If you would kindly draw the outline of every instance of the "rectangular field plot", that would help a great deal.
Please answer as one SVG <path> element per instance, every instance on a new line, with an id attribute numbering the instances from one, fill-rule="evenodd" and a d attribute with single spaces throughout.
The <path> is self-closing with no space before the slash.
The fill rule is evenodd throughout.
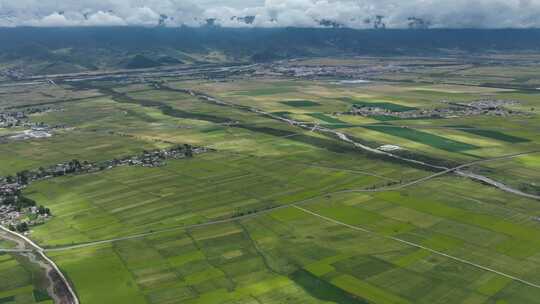
<path id="1" fill-rule="evenodd" d="M 476 135 L 509 143 L 519 143 L 530 142 L 529 139 L 519 137 L 507 134 L 499 131 L 493 130 L 479 129 L 468 126 L 451 126 L 455 128 L 459 128 L 460 131 Z"/>
<path id="2" fill-rule="evenodd" d="M 476 146 L 456 141 L 433 134 L 418 130 L 391 125 L 367 125 L 369 126 L 362 126 L 367 129 L 391 135 L 427 145 L 432 147 L 450 152 L 458 152 L 476 149 Z"/>
<path id="3" fill-rule="evenodd" d="M 312 101 L 306 100 L 292 100 L 288 101 L 284 101 L 280 103 L 293 107 L 311 107 L 318 106 L 321 104 Z"/>
<path id="4" fill-rule="evenodd" d="M 331 128 L 345 128 L 349 126 L 349 124 L 341 120 L 325 114 L 321 113 L 311 113 L 308 115 L 319 120 L 329 125 L 328 127 Z"/>
<path id="5" fill-rule="evenodd" d="M 394 103 L 386 102 L 381 102 L 363 101 L 357 100 L 350 98 L 341 98 L 341 100 L 348 102 L 357 106 L 366 107 L 376 107 L 395 112 L 403 112 L 415 110 L 418 108 L 406 106 Z"/>

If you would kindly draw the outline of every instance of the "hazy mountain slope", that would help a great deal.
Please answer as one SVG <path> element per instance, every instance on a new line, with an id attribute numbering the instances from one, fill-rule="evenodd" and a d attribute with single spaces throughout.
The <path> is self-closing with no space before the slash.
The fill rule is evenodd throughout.
<path id="1" fill-rule="evenodd" d="M 435 30 L 374 30 L 286 28 L 276 29 L 239 29 L 212 27 L 186 28 L 101 27 L 91 28 L 6 28 L 0 29 L 0 60 L 4 62 L 18 60 L 28 64 L 27 68 L 36 63 L 63 64 L 62 71 L 69 70 L 70 65 L 76 70 L 105 68 L 130 68 L 130 58 L 145 59 L 144 67 L 172 64 L 177 61 L 186 63 L 205 61 L 204 55 L 213 52 L 223 54 L 224 61 L 266 61 L 284 58 L 312 56 L 322 56 L 352 54 L 361 55 L 428 55 L 452 52 L 517 51 L 540 50 L 540 30 L 472 30 L 443 29 Z M 34 73 L 42 73 L 48 69 L 42 71 L 38 69 Z M 164 61 L 159 59 L 165 56 L 169 59 Z"/>

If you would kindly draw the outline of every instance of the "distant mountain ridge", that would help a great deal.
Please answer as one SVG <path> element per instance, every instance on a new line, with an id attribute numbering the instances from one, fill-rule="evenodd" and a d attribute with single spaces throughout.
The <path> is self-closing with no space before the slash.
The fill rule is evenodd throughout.
<path id="1" fill-rule="evenodd" d="M 23 27 L 19 28 L 0 28 L 0 62 L 17 61 L 30 64 L 61 62 L 68 71 L 71 64 L 79 69 L 120 68 L 158 66 L 172 64 L 204 62 L 217 59 L 206 55 L 213 53 L 223 54 L 221 61 L 268 61 L 287 58 L 316 56 L 351 55 L 432 55 L 459 52 L 479 53 L 489 51 L 540 51 L 540 29 L 508 29 L 492 30 L 470 29 L 388 30 L 356 30 L 344 28 L 284 28 L 266 29 L 262 28 L 248 29 L 212 27 L 188 28 L 104 27 L 40 28 Z"/>

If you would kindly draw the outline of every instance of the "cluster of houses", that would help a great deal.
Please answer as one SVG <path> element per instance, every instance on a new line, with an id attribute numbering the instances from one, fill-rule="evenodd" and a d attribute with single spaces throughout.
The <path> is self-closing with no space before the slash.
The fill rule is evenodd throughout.
<path id="1" fill-rule="evenodd" d="M 343 114 L 354 115 L 359 115 L 367 117 L 374 116 L 384 116 L 402 119 L 419 119 L 423 118 L 427 119 L 446 118 L 450 118 L 485 115 L 488 116 L 506 116 L 524 114 L 524 113 L 505 108 L 504 105 L 514 104 L 515 102 L 511 101 L 493 100 L 481 100 L 468 103 L 460 103 L 446 102 L 449 106 L 444 108 L 422 109 L 418 109 L 406 111 L 396 111 L 376 106 L 368 106 L 364 104 L 360 105 L 354 105 L 349 111 Z"/>
<path id="2" fill-rule="evenodd" d="M 0 112 L 0 128 L 4 128 L 19 127 L 19 126 L 26 127 L 42 127 L 45 126 L 41 123 L 36 123 L 28 121 L 29 115 L 41 113 L 64 111 L 60 108 L 42 107 L 33 107 L 18 111 L 11 111 Z"/>
<path id="3" fill-rule="evenodd" d="M 36 206 L 36 202 L 23 196 L 21 192 L 27 185 L 13 180 L 9 178 L 2 178 L 0 181 L 0 224 L 13 230 L 25 233 L 28 232 L 29 227 L 43 223 L 50 218 L 51 214 L 49 209 L 42 206 Z"/>
<path id="4" fill-rule="evenodd" d="M 21 217 L 21 212 L 17 211 L 17 209 L 12 205 L 0 205 L 0 224 L 4 226 L 9 226 L 15 224 Z"/>
<path id="5" fill-rule="evenodd" d="M 50 211 L 42 206 L 38 207 L 37 206 L 33 206 L 22 208 L 18 208 L 12 205 L 0 205 L 0 224 L 5 227 L 7 227 L 11 230 L 20 232 L 28 234 L 30 227 L 42 224 L 52 217 L 51 216 Z"/>
<path id="6" fill-rule="evenodd" d="M 10 69 L 0 70 L 0 76 L 15 80 L 22 79 L 25 77 L 25 73 L 20 69 L 14 68 L 8 68 Z"/>
<path id="7" fill-rule="evenodd" d="M 111 168 L 115 166 L 127 165 L 134 166 L 157 167 L 164 165 L 167 159 L 177 159 L 193 157 L 193 155 L 205 153 L 214 150 L 204 147 L 195 147 L 185 144 L 173 148 L 149 151 L 145 151 L 141 154 L 134 156 L 111 160 L 106 162 L 106 167 Z"/>
<path id="8" fill-rule="evenodd" d="M 452 102 L 445 100 L 441 101 L 444 103 L 448 103 L 452 105 L 486 111 L 490 111 L 505 110 L 504 106 L 518 105 L 520 101 L 512 100 L 488 99 L 481 99 L 472 102 L 466 103 L 458 103 Z"/>
<path id="9" fill-rule="evenodd" d="M 393 73 L 406 72 L 410 69 L 406 67 L 393 64 L 377 64 L 353 65 L 349 66 L 345 65 L 339 65 L 335 66 L 327 65 L 305 65 L 298 63 L 287 61 L 280 62 L 268 65 L 262 65 L 256 68 L 255 75 L 278 76 L 298 77 L 307 78 L 330 77 L 344 79 L 355 79 L 380 76 L 383 73 Z"/>
<path id="10" fill-rule="evenodd" d="M 9 128 L 13 127 L 20 126 L 23 124 L 27 117 L 24 112 L 20 111 L 16 112 L 1 112 L 0 115 L 0 128 Z"/>

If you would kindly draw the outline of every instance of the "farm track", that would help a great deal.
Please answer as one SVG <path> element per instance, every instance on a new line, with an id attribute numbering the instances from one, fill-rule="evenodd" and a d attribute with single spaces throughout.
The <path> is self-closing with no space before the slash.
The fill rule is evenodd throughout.
<path id="1" fill-rule="evenodd" d="M 352 225 L 321 215 L 317 213 L 301 207 L 294 205 L 293 207 L 306 213 L 332 223 L 352 229 L 358 231 L 370 234 L 390 240 L 402 243 L 412 247 L 428 251 L 428 252 L 439 255 L 464 264 L 478 268 L 482 270 L 487 271 L 512 280 L 519 282 L 528 286 L 540 289 L 540 285 L 520 278 L 476 263 L 445 253 L 441 251 L 435 250 L 425 246 L 396 237 L 384 235 L 364 228 Z"/>

